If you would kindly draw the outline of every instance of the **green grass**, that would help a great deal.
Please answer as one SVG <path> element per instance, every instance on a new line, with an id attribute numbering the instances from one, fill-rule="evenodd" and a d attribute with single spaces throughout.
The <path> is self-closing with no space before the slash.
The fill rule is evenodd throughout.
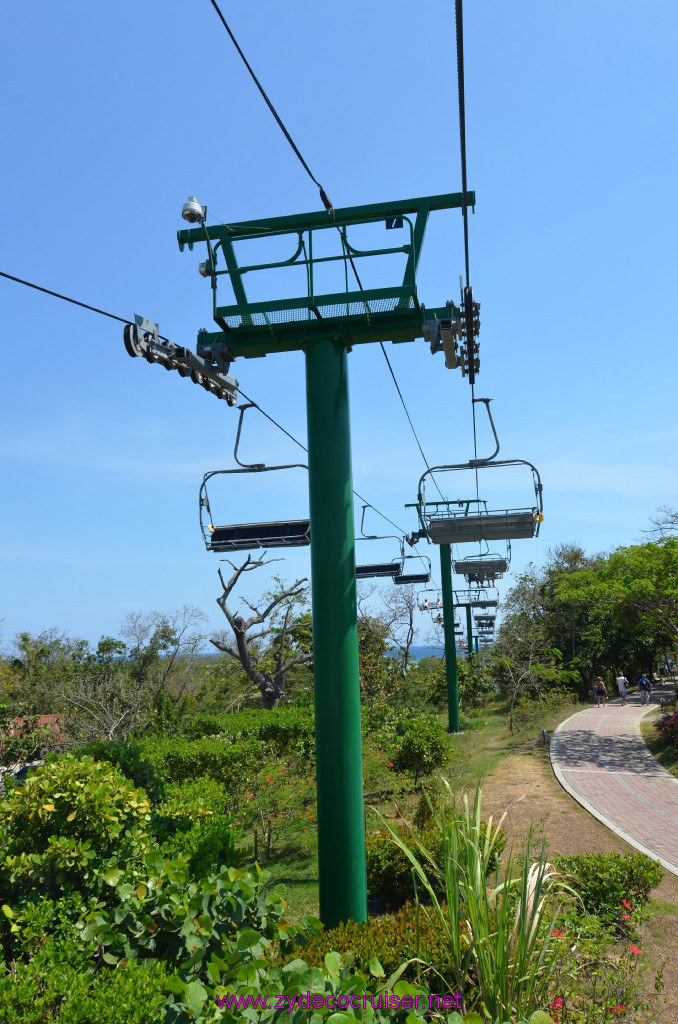
<path id="1" fill-rule="evenodd" d="M 261 865 L 270 872 L 272 884 L 284 883 L 286 890 L 285 897 L 289 905 L 289 920 L 297 922 L 308 914 L 318 916 L 318 873 L 317 848 L 311 852 L 289 848 L 279 856 Z"/>
<path id="2" fill-rule="evenodd" d="M 660 711 L 644 718 L 641 722 L 641 733 L 648 748 L 661 765 L 674 776 L 678 777 L 678 748 L 664 742 L 653 727 L 653 721 L 661 715 Z"/>
<path id="3" fill-rule="evenodd" d="M 455 762 L 449 775 L 450 780 L 457 789 L 473 786 L 478 778 L 486 776 L 500 759 L 512 753 L 520 753 L 543 757 L 548 757 L 548 746 L 542 745 L 541 732 L 545 728 L 550 735 L 559 724 L 576 712 L 584 709 L 585 705 L 570 705 L 558 712 L 545 712 L 543 716 L 511 735 L 508 723 L 508 708 L 504 703 L 495 702 L 468 722 L 468 727 L 461 735 L 451 737 L 453 748 L 461 757 Z"/>

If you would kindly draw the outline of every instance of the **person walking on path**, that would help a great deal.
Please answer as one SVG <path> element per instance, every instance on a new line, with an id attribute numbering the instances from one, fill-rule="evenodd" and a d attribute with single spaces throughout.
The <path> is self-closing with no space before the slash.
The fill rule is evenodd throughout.
<path id="1" fill-rule="evenodd" d="M 651 689 L 651 682 L 644 672 L 638 682 L 641 699 L 641 705 L 649 704 Z"/>
<path id="2" fill-rule="evenodd" d="M 600 676 L 595 680 L 594 692 L 596 700 L 596 705 L 600 708 L 602 700 L 602 706 L 605 707 L 605 700 L 607 696 L 607 691 L 603 680 Z"/>
<path id="3" fill-rule="evenodd" d="M 621 671 L 615 680 L 621 699 L 622 706 L 626 705 L 626 699 L 629 682 Z"/>

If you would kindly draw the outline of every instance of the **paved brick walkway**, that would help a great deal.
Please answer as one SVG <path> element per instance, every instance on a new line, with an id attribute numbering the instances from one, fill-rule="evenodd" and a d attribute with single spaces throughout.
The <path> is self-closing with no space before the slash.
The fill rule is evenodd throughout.
<path id="1" fill-rule="evenodd" d="M 550 753 L 552 766 L 557 779 L 566 791 L 589 812 L 633 847 L 660 861 L 666 869 L 678 875 L 678 779 L 663 769 L 649 752 L 640 734 L 640 718 L 659 701 L 649 707 L 641 707 L 638 696 L 632 696 L 624 707 L 617 701 L 602 708 L 593 707 L 572 716 L 558 727 L 551 740 Z"/>

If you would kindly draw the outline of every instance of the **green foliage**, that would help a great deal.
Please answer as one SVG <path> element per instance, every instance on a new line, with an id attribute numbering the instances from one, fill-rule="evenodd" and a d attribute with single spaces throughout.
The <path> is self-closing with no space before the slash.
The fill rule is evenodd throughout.
<path id="1" fill-rule="evenodd" d="M 292 774 L 284 764 L 272 764 L 260 770 L 238 807 L 237 820 L 253 838 L 253 856 L 255 861 L 273 856 L 277 845 L 283 840 L 298 845 L 307 846 L 310 838 L 316 834 L 316 785 L 314 777 L 308 779 Z"/>
<path id="2" fill-rule="evenodd" d="M 604 854 L 590 852 L 557 859 L 558 871 L 571 876 L 573 885 L 587 912 L 601 919 L 604 923 L 611 924 L 618 921 L 624 912 L 624 900 L 633 907 L 638 907 L 648 901 L 651 890 L 661 883 L 663 876 L 663 867 L 642 853 L 627 853 L 622 856 L 618 853 Z"/>
<path id="3" fill-rule="evenodd" d="M 145 792 L 136 789 L 114 766 L 85 757 L 64 756 L 46 764 L 28 777 L 24 786 L 14 788 L 0 806 L 2 825 L 0 836 L 4 882 L 15 893 L 30 889 L 57 895 L 62 892 L 100 889 L 106 876 L 108 861 L 123 862 L 139 856 L 149 845 L 147 827 L 150 816 L 150 805 Z"/>
<path id="4" fill-rule="evenodd" d="M 612 929 L 597 917 L 585 913 L 575 904 L 569 904 L 553 932 L 557 948 L 556 964 L 552 979 L 550 1006 L 555 1019 L 566 1024 L 611 1024 L 616 1019 L 646 1024 L 659 1020 L 658 998 L 663 986 L 662 975 L 663 965 L 655 963 L 654 992 L 648 994 L 649 980 L 646 972 L 649 965 L 643 950 L 644 943 L 637 930 L 641 916 L 638 910 L 629 912 L 630 922 L 622 921 L 623 927 Z"/>
<path id="5" fill-rule="evenodd" d="M 234 868 L 225 868 L 196 882 L 190 880 L 188 865 L 183 861 L 168 862 L 153 849 L 146 857 L 145 870 L 132 881 L 122 881 L 116 886 L 117 902 L 112 909 L 100 903 L 90 909 L 83 919 L 81 937 L 86 942 L 95 941 L 105 963 L 112 964 L 124 959 L 158 958 L 175 965 L 181 963 L 184 971 L 195 974 L 201 972 L 213 954 L 218 955 L 224 941 L 235 935 L 239 929 L 256 930 L 268 940 L 274 938 L 288 945 L 296 931 L 283 920 L 286 904 L 279 889 L 267 890 L 263 874 L 257 869 L 256 873 Z"/>
<path id="6" fill-rule="evenodd" d="M 2 1020 L 16 1024 L 109 1024 L 113 1020 L 131 1024 L 145 1024 L 161 1020 L 166 996 L 167 970 L 161 962 L 146 963 L 131 961 L 122 962 L 115 971 L 106 970 L 95 972 L 83 966 L 81 948 L 76 954 L 66 955 L 63 950 L 51 948 L 39 951 L 27 964 L 0 967 L 0 1005 L 2 1009 Z"/>
<path id="7" fill-rule="evenodd" d="M 410 719 L 405 726 L 402 735 L 397 740 L 392 756 L 393 769 L 398 772 L 411 774 L 415 787 L 421 778 L 446 765 L 451 760 L 451 749 L 450 740 L 444 728 L 435 715 L 426 715 L 422 714 Z"/>
<path id="8" fill-rule="evenodd" d="M 57 733 L 54 726 L 50 724 L 39 725 L 40 715 L 19 715 L 17 707 L 6 704 L 0 704 L 0 765 L 14 768 L 35 758 L 41 749 L 54 745 Z M 16 719 L 21 717 L 21 721 L 17 728 Z"/>
<path id="9" fill-rule="evenodd" d="M 478 786 L 472 803 L 464 796 L 459 807 L 450 789 L 448 804 L 435 819 L 442 838 L 442 859 L 437 865 L 430 854 L 425 857 L 391 830 L 392 835 L 410 861 L 418 884 L 418 901 L 448 948 L 446 959 L 454 978 L 455 988 L 464 993 L 469 987 L 469 979 L 476 979 L 480 1009 L 493 1020 L 504 1020 L 513 1013 L 523 1014 L 533 1007 L 545 1004 L 550 980 L 555 968 L 556 951 L 551 932 L 556 915 L 549 919 L 546 908 L 553 896 L 552 875 L 543 850 L 535 863 L 531 863 L 529 844 L 519 874 L 514 877 L 512 860 L 509 855 L 504 882 L 488 888 L 486 877 L 498 827 L 488 825 L 482 834 L 481 791 Z M 439 900 L 436 890 L 436 878 L 444 881 L 445 903 Z M 430 909 L 420 902 L 420 894 L 430 901 Z"/>
<path id="10" fill-rule="evenodd" d="M 56 900 L 46 896 L 36 897 L 29 891 L 10 906 L 5 904 L 0 915 L 0 931 L 5 961 L 26 961 L 48 946 L 62 952 L 68 948 L 77 948 L 77 956 L 74 962 L 81 961 L 86 952 L 80 943 L 76 922 L 85 909 L 85 903 L 81 893 L 71 893 Z"/>
<path id="11" fill-rule="evenodd" d="M 125 742 L 118 740 L 103 740 L 91 742 L 80 747 L 72 753 L 74 757 L 88 756 L 97 761 L 103 761 L 114 765 L 137 788 L 145 790 L 151 803 L 155 804 L 163 799 L 164 789 L 162 781 L 157 777 L 154 767 L 145 757 L 138 743 L 134 741 Z"/>
<path id="12" fill-rule="evenodd" d="M 419 827 L 414 831 L 403 824 L 392 825 L 366 836 L 368 894 L 384 899 L 389 907 L 397 906 L 414 897 L 413 866 L 405 848 L 413 849 L 425 868 L 428 881 L 439 897 L 446 891 L 443 864 L 443 836 L 426 797 L 422 794 L 429 812 L 419 814 Z M 495 871 L 507 842 L 506 830 L 481 819 L 478 832 L 478 844 L 483 849 L 490 836 L 491 842 L 485 868 L 488 875 Z M 393 840 L 395 833 L 399 841 Z"/>
<path id="13" fill-rule="evenodd" d="M 570 705 L 577 703 L 577 696 L 573 691 L 567 688 L 560 688 L 543 692 L 536 698 L 526 695 L 515 703 L 512 716 L 514 729 L 518 732 L 537 727 L 541 728 L 546 720 L 551 716 L 560 712 Z"/>
<path id="14" fill-rule="evenodd" d="M 407 903 L 396 912 L 369 920 L 365 925 L 359 925 L 352 921 L 321 933 L 308 941 L 304 951 L 304 961 L 313 967 L 323 967 L 326 953 L 334 950 L 340 953 L 343 961 L 352 963 L 353 967 L 365 974 L 369 974 L 371 961 L 376 957 L 388 977 L 407 961 L 417 957 L 431 964 L 442 965 L 447 951 L 438 931 L 425 916 L 411 903 Z M 416 964 L 411 964 L 403 976 L 412 981 L 416 980 L 419 972 Z M 376 979 L 369 987 L 379 987 L 383 980 Z"/>
<path id="15" fill-rule="evenodd" d="M 295 756 L 312 759 L 315 755 L 314 721 L 313 708 L 301 703 L 289 707 L 283 706 L 271 710 L 249 709 L 231 714 L 210 715 L 200 714 L 193 716 L 184 726 L 184 734 L 187 738 L 198 739 L 204 736 L 217 736 L 228 737 L 231 741 L 245 740 L 265 746 L 271 754 L 281 757 Z"/>
<path id="16" fill-rule="evenodd" d="M 162 854 L 166 860 L 185 859 L 189 865 L 192 878 L 198 878 L 206 875 L 225 865 L 235 866 L 239 859 L 235 848 L 240 835 L 233 818 L 226 810 L 228 802 L 227 795 L 222 785 L 209 778 L 200 778 L 190 782 L 168 786 L 165 800 L 157 806 L 150 825 L 151 833 L 160 846 Z"/>
<path id="17" fill-rule="evenodd" d="M 234 742 L 213 738 L 191 741 L 180 738 L 146 739 L 140 744 L 143 755 L 152 765 L 158 775 L 167 783 L 181 783 L 200 777 L 206 777 L 221 783 L 229 795 L 232 807 L 236 805 L 238 796 L 247 788 L 258 768 L 261 752 L 256 743 L 248 740 L 238 740 Z"/>
<path id="18" fill-rule="evenodd" d="M 389 832 L 382 831 L 366 835 L 367 888 L 369 896 L 382 898 L 389 907 L 396 907 L 414 897 L 414 887 L 411 863 L 402 849 L 393 839 Z M 407 831 L 403 826 L 396 827 L 398 835 Z M 410 833 L 409 838 L 411 843 L 414 838 Z"/>
<path id="19" fill-rule="evenodd" d="M 678 711 L 671 714 L 666 714 L 657 719 L 653 724 L 663 741 L 670 746 L 678 748 Z"/>

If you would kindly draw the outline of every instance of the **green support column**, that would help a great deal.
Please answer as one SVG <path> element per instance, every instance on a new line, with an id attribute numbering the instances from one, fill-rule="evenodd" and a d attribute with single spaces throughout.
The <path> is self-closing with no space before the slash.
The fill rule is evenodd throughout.
<path id="1" fill-rule="evenodd" d="M 475 638 L 475 652 L 477 653 L 479 650 L 479 638 L 477 635 Z"/>
<path id="2" fill-rule="evenodd" d="M 471 604 L 467 602 L 466 607 L 467 631 L 467 651 L 469 656 L 473 651 L 473 643 L 472 620 Z"/>
<path id="3" fill-rule="evenodd" d="M 456 639 L 454 629 L 455 616 L 452 583 L 450 544 L 440 544 L 440 553 L 445 649 L 446 670 L 448 705 L 448 733 L 460 733 L 460 724 L 456 646 Z"/>
<path id="4" fill-rule="evenodd" d="M 355 554 L 347 356 L 345 346 L 331 338 L 312 342 L 306 349 L 306 367 L 314 662 L 320 918 L 328 928 L 351 919 L 357 922 L 366 921 L 366 874 L 355 566 Z"/>

